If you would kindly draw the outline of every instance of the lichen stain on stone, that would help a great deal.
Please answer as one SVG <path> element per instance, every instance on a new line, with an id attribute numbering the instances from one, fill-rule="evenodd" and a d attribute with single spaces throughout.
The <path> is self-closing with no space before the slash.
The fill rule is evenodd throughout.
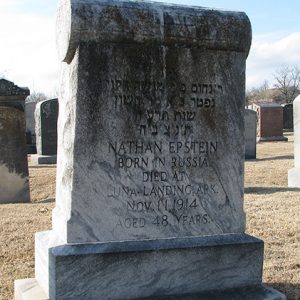
<path id="1" fill-rule="evenodd" d="M 103 13 L 105 15 L 109 16 L 108 20 L 112 20 L 116 21 L 117 25 L 123 30 L 126 31 L 126 28 L 129 28 L 129 18 L 123 17 L 118 7 L 108 6 L 110 7 L 106 7 Z M 116 27 L 116 24 L 114 24 L 115 25 Z"/>
<path id="2" fill-rule="evenodd" d="M 92 11 L 92 6 L 88 5 L 83 5 L 80 9 L 76 8 L 75 10 L 75 14 L 77 15 L 81 18 L 86 21 L 91 20 L 94 14 L 93 9 Z"/>

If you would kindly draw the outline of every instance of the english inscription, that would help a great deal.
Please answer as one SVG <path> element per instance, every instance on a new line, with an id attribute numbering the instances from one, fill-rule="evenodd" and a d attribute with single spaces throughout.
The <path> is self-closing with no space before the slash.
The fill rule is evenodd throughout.
<path id="1" fill-rule="evenodd" d="M 107 92 L 112 110 L 129 112 L 133 119 L 133 124 L 136 140 L 109 140 L 106 149 L 107 153 L 114 157 L 115 169 L 127 172 L 132 172 L 132 185 L 110 186 L 107 191 L 107 198 L 118 200 L 122 203 L 123 216 L 116 220 L 115 229 L 132 230 L 152 226 L 158 227 L 178 226 L 182 227 L 197 226 L 204 226 L 211 221 L 211 217 L 204 208 L 213 201 L 225 198 L 223 189 L 218 180 L 217 176 L 210 176 L 211 182 L 193 182 L 190 177 L 194 172 L 204 174 L 210 167 L 210 161 L 218 151 L 219 144 L 217 140 L 195 139 L 195 123 L 199 117 L 215 109 L 223 92 L 223 85 L 214 83 L 168 83 L 176 92 L 177 96 L 163 97 L 166 91 L 166 83 L 159 81 L 131 81 L 120 79 L 107 79 L 102 82 L 103 87 Z"/>

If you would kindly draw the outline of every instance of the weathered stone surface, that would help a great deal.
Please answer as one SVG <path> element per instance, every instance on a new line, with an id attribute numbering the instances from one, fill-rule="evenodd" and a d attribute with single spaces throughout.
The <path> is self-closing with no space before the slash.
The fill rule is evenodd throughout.
<path id="1" fill-rule="evenodd" d="M 281 105 L 274 103 L 259 103 L 254 106 L 258 116 L 258 133 L 259 141 L 287 141 L 287 138 L 283 134 L 283 109 Z"/>
<path id="2" fill-rule="evenodd" d="M 35 114 L 36 131 L 37 153 L 39 155 L 57 155 L 57 129 L 58 107 L 58 99 L 51 99 L 39 102 L 36 107 Z"/>
<path id="3" fill-rule="evenodd" d="M 157 4 L 142 2 L 106 0 L 61 0 L 57 20 L 57 40 L 58 50 L 61 60 L 70 63 L 74 57 L 77 48 L 80 43 L 102 43 L 106 42 L 139 43 L 173 45 L 197 46 L 203 49 L 216 50 L 227 50 L 248 53 L 251 42 L 251 29 L 249 20 L 244 13 L 238 12 L 219 11 L 207 8 Z"/>
<path id="4" fill-rule="evenodd" d="M 63 65 L 59 120 L 56 206 L 53 213 L 53 230 L 49 233 L 41 233 L 36 236 L 36 279 L 51 300 L 60 299 L 134 299 L 176 296 L 185 300 L 183 294 L 243 287 L 248 284 L 262 296 L 261 277 L 262 273 L 263 243 L 244 234 L 245 220 L 243 208 L 245 63 L 251 41 L 250 22 L 244 13 L 219 11 L 194 7 L 184 7 L 142 2 L 87 0 L 63 1 L 60 5 L 58 21 L 58 46 Z"/>
<path id="5" fill-rule="evenodd" d="M 59 134 L 57 193 L 57 203 L 53 216 L 53 227 L 65 242 L 77 243 L 103 241 L 145 239 L 244 232 L 245 224 L 243 201 L 244 119 L 244 83 L 245 62 L 250 43 L 250 28 L 248 18 L 242 13 L 222 12 L 199 8 L 188 8 L 136 2 L 72 1 L 72 26 L 70 36 L 70 47 L 77 46 L 75 57 L 72 48 L 65 58 L 70 64 L 65 66 L 64 81 L 65 93 L 61 94 L 59 127 L 63 129 Z M 58 23 L 59 31 L 68 28 L 62 23 Z M 63 53 L 65 46 L 62 40 L 58 47 Z M 63 16 L 63 22 L 71 16 Z M 120 33 L 120 26 L 124 27 Z"/>
<path id="6" fill-rule="evenodd" d="M 298 96 L 293 102 L 293 112 L 294 134 L 294 168 L 290 169 L 288 173 L 288 186 L 291 187 L 300 187 L 300 96 Z"/>
<path id="7" fill-rule="evenodd" d="M 26 147 L 24 112 L 12 107 L 8 107 L 0 106 L 0 203 L 30 202 L 27 156 Z"/>
<path id="8" fill-rule="evenodd" d="M 286 104 L 282 104 L 283 110 L 283 129 L 293 129 L 293 103 L 290 103 Z"/>
<path id="9" fill-rule="evenodd" d="M 256 159 L 256 146 L 257 126 L 257 113 L 253 110 L 249 109 L 245 109 L 245 158 L 248 159 Z"/>

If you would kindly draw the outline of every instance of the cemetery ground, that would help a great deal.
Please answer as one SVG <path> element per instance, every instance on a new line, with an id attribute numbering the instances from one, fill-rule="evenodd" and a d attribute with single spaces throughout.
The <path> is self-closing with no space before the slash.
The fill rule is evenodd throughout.
<path id="1" fill-rule="evenodd" d="M 290 140 L 286 142 L 274 142 L 258 143 L 257 148 L 257 160 L 246 161 L 245 168 L 245 201 L 244 205 L 247 218 L 247 227 L 246 232 L 264 240 L 265 244 L 264 274 L 263 281 L 267 284 L 285 293 L 288 299 L 300 299 L 300 189 L 287 188 L 287 171 L 293 167 L 293 133 L 284 133 Z M 32 204 L 0 204 L 0 300 L 6 300 L 13 299 L 13 281 L 17 279 L 34 277 L 34 233 L 40 231 L 51 229 L 51 212 L 54 207 L 55 187 L 55 175 L 56 169 L 54 165 L 34 166 L 30 162 L 30 180 L 31 198 Z"/>

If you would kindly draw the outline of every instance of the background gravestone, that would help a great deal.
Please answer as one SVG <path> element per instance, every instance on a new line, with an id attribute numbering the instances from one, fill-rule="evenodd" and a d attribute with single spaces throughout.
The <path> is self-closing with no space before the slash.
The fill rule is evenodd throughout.
<path id="1" fill-rule="evenodd" d="M 257 126 L 257 113 L 253 110 L 249 109 L 245 109 L 245 159 L 256 159 L 256 146 Z"/>
<path id="2" fill-rule="evenodd" d="M 253 299 L 264 299 L 263 295 L 280 295 L 261 285 L 263 254 L 263 242 L 245 234 L 245 215 L 243 209 L 244 139 L 245 62 L 251 44 L 251 25 L 245 13 L 219 11 L 201 8 L 166 5 L 156 3 L 89 0 L 85 1 L 61 1 L 57 23 L 58 47 L 63 64 L 59 119 L 56 207 L 53 212 L 53 231 L 36 234 L 36 280 L 16 282 L 16 295 L 29 283 L 33 289 L 41 290 L 51 299 L 140 299 L 145 297 L 176 296 L 186 300 L 185 294 L 225 290 L 233 297 L 242 299 L 250 290 L 244 286 L 251 286 Z"/>
<path id="3" fill-rule="evenodd" d="M 36 153 L 36 143 L 35 124 L 35 119 L 34 114 L 37 103 L 35 102 L 25 102 L 25 111 L 26 131 L 26 135 L 27 149 L 27 153 L 32 154 Z"/>
<path id="4" fill-rule="evenodd" d="M 29 89 L 25 87 L 19 87 L 17 86 L 12 82 L 5 79 L 0 79 L 0 106 L 13 107 L 19 109 L 19 110 L 24 112 L 25 106 L 25 100 L 30 93 Z"/>
<path id="5" fill-rule="evenodd" d="M 2 78 L 0 81 L 0 203 L 30 202 L 27 155 L 26 146 L 25 124 L 24 113 L 24 103 L 25 99 L 29 94 L 29 90 L 26 88 L 19 88 L 11 82 Z"/>
<path id="6" fill-rule="evenodd" d="M 283 129 L 287 129 L 292 130 L 293 128 L 293 103 L 290 103 L 286 104 L 282 104 L 283 110 Z"/>
<path id="7" fill-rule="evenodd" d="M 281 105 L 274 103 L 258 103 L 260 104 L 255 104 L 254 109 L 257 113 L 258 119 L 258 133 L 259 141 L 287 141 L 287 138 L 283 134 L 283 109 Z"/>
<path id="8" fill-rule="evenodd" d="M 294 135 L 294 168 L 290 169 L 288 173 L 288 186 L 291 187 L 295 187 L 300 188 L 300 96 L 298 96 L 293 102 L 293 113 Z"/>
<path id="9" fill-rule="evenodd" d="M 35 114 L 36 132 L 37 154 L 31 156 L 32 164 L 56 164 L 57 146 L 57 129 L 58 107 L 58 99 L 50 99 L 38 103 L 36 107 Z"/>

